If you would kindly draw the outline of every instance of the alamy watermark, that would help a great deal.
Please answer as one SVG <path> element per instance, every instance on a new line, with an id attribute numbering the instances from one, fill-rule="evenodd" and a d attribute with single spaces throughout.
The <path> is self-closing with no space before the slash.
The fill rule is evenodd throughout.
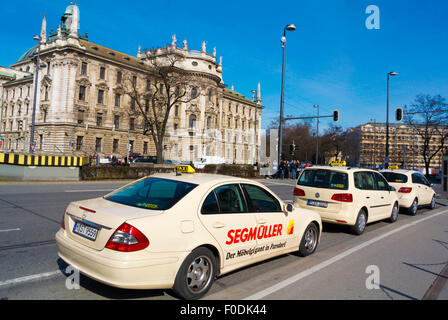
<path id="1" fill-rule="evenodd" d="M 366 9 L 365 13 L 370 15 L 366 18 L 365 24 L 366 28 L 370 30 L 379 30 L 380 28 L 380 10 L 378 6 L 374 5 L 369 5 Z"/>
<path id="2" fill-rule="evenodd" d="M 366 267 L 365 273 L 369 275 L 366 279 L 365 284 L 367 289 L 370 290 L 376 290 L 380 289 L 380 270 L 378 266 L 374 265 L 370 265 Z"/>

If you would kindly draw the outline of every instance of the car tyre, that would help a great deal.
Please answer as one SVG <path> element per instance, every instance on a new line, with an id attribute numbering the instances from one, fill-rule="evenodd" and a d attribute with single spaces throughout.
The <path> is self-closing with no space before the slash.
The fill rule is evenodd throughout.
<path id="1" fill-rule="evenodd" d="M 175 295 L 181 299 L 192 300 L 200 299 L 202 297 L 210 290 L 217 272 L 217 264 L 215 255 L 208 249 L 204 247 L 200 247 L 187 256 L 180 268 L 177 274 L 173 288 L 172 288 Z"/>
<path id="2" fill-rule="evenodd" d="M 413 216 L 417 215 L 418 207 L 418 201 L 416 197 L 413 202 L 409 209 L 408 208 L 408 213 L 412 216 Z"/>
<path id="3" fill-rule="evenodd" d="M 356 235 L 360 235 L 364 232 L 367 222 L 367 214 L 365 210 L 363 209 L 361 209 L 358 215 L 355 225 L 351 227 L 351 229 L 352 233 Z"/>
<path id="4" fill-rule="evenodd" d="M 430 209 L 433 210 L 435 209 L 436 205 L 436 201 L 435 194 L 432 198 L 431 202 L 429 206 Z"/>
<path id="5" fill-rule="evenodd" d="M 304 257 L 308 256 L 312 254 L 316 251 L 318 243 L 319 237 L 319 231 L 317 226 L 313 223 L 311 223 L 306 229 L 304 233 L 300 244 L 298 254 L 299 252 L 299 256 Z"/>
<path id="6" fill-rule="evenodd" d="M 388 220 L 389 223 L 393 223 L 397 221 L 398 217 L 399 208 L 398 203 L 395 203 L 392 210 L 391 216 Z"/>

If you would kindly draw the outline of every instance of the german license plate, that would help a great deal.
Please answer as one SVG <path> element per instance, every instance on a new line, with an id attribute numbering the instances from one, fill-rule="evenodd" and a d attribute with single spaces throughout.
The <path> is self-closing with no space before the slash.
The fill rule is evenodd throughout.
<path id="1" fill-rule="evenodd" d="M 313 206 L 317 207 L 326 208 L 328 207 L 328 202 L 322 201 L 312 200 L 308 200 L 308 206 Z"/>
<path id="2" fill-rule="evenodd" d="M 74 233 L 79 235 L 92 241 L 95 241 L 98 233 L 98 229 L 94 228 L 80 222 L 76 222 L 73 231 Z"/>

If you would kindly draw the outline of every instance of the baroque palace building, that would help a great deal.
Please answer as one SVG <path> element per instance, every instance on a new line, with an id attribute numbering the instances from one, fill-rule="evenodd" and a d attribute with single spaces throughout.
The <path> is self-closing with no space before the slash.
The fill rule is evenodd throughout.
<path id="1" fill-rule="evenodd" d="M 393 166 L 397 166 L 408 169 L 424 169 L 425 165 L 423 157 L 423 148 L 424 142 L 421 136 L 418 135 L 413 127 L 402 123 L 401 124 L 389 123 L 389 164 Z M 361 136 L 360 161 L 361 167 L 377 168 L 384 164 L 386 143 L 386 123 L 382 123 L 370 122 L 359 127 Z M 447 151 L 445 150 L 440 151 L 431 162 L 431 168 L 440 168 L 443 153 Z M 430 149 L 435 151 L 440 145 L 440 137 L 432 136 L 430 144 Z M 448 126 L 446 126 L 445 131 L 448 131 Z"/>
<path id="2" fill-rule="evenodd" d="M 172 109 L 167 126 L 167 133 L 164 141 L 165 159 L 193 161 L 202 156 L 223 156 L 228 163 L 252 163 L 256 162 L 260 141 L 260 127 L 262 111 L 260 85 L 252 100 L 227 87 L 223 81 L 222 57 L 217 58 L 215 48 L 212 54 L 208 53 L 205 41 L 200 51 L 188 49 L 188 42 L 184 40 L 181 48 L 176 45 L 177 39 L 173 36 L 171 45 L 153 50 L 143 50 L 139 47 L 136 57 L 90 42 L 87 35 L 79 34 L 79 9 L 77 5 L 69 4 L 56 31 L 51 30 L 47 36 L 45 17 L 42 24 L 41 39 L 38 45 L 29 50 L 9 68 L 0 68 L 0 134 L 2 142 L 0 151 L 28 152 L 29 147 L 34 98 L 36 59 L 40 47 L 39 77 L 37 83 L 34 141 L 36 153 L 83 156 L 96 155 L 106 157 L 112 154 L 118 158 L 124 158 L 129 151 L 147 155 L 156 155 L 155 147 L 149 134 L 144 135 L 143 124 L 135 110 L 135 102 L 126 92 L 125 83 L 129 78 L 137 86 L 144 86 L 158 81 L 155 74 L 153 79 L 148 78 L 151 57 L 160 57 L 174 55 L 181 57 L 180 67 L 189 80 L 188 88 L 191 99 L 181 102 Z"/>

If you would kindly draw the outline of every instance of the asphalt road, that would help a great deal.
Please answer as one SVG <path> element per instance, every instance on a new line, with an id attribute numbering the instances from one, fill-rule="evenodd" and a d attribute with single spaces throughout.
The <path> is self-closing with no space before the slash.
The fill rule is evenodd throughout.
<path id="1" fill-rule="evenodd" d="M 294 254 L 286 255 L 233 272 L 218 279 L 205 299 L 419 299 L 448 299 L 446 281 L 448 277 L 448 207 L 440 201 L 436 210 L 421 209 L 415 218 L 401 213 L 397 223 L 380 222 L 369 225 L 363 235 L 358 237 L 348 233 L 346 228 L 332 225 L 325 225 L 322 240 L 315 254 L 303 259 Z M 126 183 L 116 182 L 85 183 L 22 183 L 0 184 L 0 299 L 167 299 L 173 299 L 169 292 L 158 290 L 126 290 L 111 288 L 81 275 L 80 289 L 68 290 L 66 286 L 67 276 L 64 272 L 68 266 L 58 258 L 54 236 L 59 228 L 62 215 L 69 202 L 102 196 Z M 264 180 L 265 184 L 285 200 L 292 200 L 293 181 Z"/>

